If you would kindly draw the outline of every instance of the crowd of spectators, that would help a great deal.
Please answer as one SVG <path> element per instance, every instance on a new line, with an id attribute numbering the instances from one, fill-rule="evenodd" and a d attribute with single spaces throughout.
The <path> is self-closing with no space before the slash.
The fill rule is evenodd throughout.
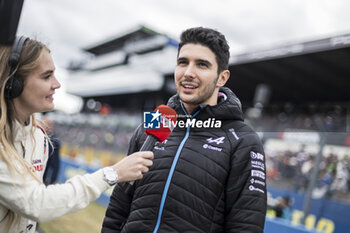
<path id="1" fill-rule="evenodd" d="M 266 166 L 269 185 L 281 187 L 297 192 L 304 193 L 307 189 L 315 163 L 316 154 L 309 153 L 302 147 L 299 151 L 293 152 L 289 150 L 281 151 L 268 151 L 266 154 Z M 319 198 L 323 197 L 332 198 L 340 198 L 343 200 L 350 202 L 350 195 L 348 191 L 350 188 L 350 156 L 346 154 L 342 155 L 331 154 L 323 154 L 321 162 L 319 166 L 319 171 L 316 186 L 313 192 L 313 198 Z"/>
<path id="2" fill-rule="evenodd" d="M 108 165 L 108 163 L 112 163 L 120 159 L 120 157 L 125 156 L 128 150 L 129 141 L 134 131 L 141 122 L 141 116 L 137 114 L 121 113 L 115 114 L 103 115 L 96 113 L 82 113 L 73 115 L 69 115 L 61 113 L 53 113 L 49 116 L 55 123 L 55 136 L 62 142 L 62 150 L 68 148 L 70 149 L 63 152 L 62 157 L 67 156 L 75 159 L 80 163 L 86 163 L 92 166 Z M 110 156 L 108 157 L 119 157 L 117 158 L 107 158 L 111 161 L 101 161 L 101 154 L 106 154 L 107 152 Z M 91 153 L 86 153 L 87 151 Z"/>
<path id="3" fill-rule="evenodd" d="M 252 119 L 255 127 L 264 131 L 279 132 L 285 131 L 287 129 L 301 129 L 311 131 L 338 132 L 350 132 L 350 119 L 347 108 L 341 107 L 338 105 L 334 105 L 326 107 L 314 106 L 302 107 L 298 107 L 286 104 L 283 108 L 279 107 L 274 107 L 272 106 L 264 109 L 260 118 L 256 119 Z"/>
<path id="4" fill-rule="evenodd" d="M 280 135 L 291 133 L 290 136 L 295 133 L 295 137 L 299 137 L 297 143 L 313 143 L 318 145 L 321 141 L 322 137 L 326 138 L 325 143 L 331 145 L 350 147 L 350 122 L 349 107 L 343 104 L 321 104 L 323 105 L 311 104 L 299 107 L 286 103 L 285 105 L 271 106 L 263 109 L 263 113 L 258 118 L 250 117 L 247 119 L 254 128 L 259 132 L 265 143 L 270 137 L 284 140 L 287 144 L 284 149 L 278 148 L 272 148 L 266 151 L 266 161 L 268 184 L 280 188 L 285 188 L 297 192 L 304 193 L 308 186 L 314 166 L 316 157 L 318 152 L 314 150 L 306 150 L 304 145 L 297 150 L 291 145 L 296 143 L 287 140 Z M 332 198 L 350 202 L 350 159 L 350 152 L 343 153 L 324 151 L 322 155 L 316 186 L 313 192 L 313 197 L 317 198 L 324 197 Z"/>
<path id="5" fill-rule="evenodd" d="M 133 132 L 141 122 L 141 118 L 137 115 L 119 114 L 106 116 L 97 114 L 79 114 L 77 115 L 57 115 L 53 118 L 56 124 L 55 132 L 62 141 L 69 144 L 83 146 L 90 146 L 96 149 L 103 149 L 116 151 L 122 153 L 126 153 L 127 151 L 129 140 Z"/>

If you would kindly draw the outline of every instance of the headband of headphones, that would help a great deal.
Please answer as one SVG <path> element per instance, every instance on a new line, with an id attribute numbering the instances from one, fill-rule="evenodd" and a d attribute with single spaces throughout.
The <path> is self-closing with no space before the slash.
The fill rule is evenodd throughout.
<path id="1" fill-rule="evenodd" d="M 21 37 L 16 37 L 14 44 L 12 48 L 11 54 L 9 59 L 8 64 L 10 68 L 10 73 L 11 77 L 7 80 L 5 87 L 5 98 L 8 99 L 12 99 L 17 97 L 21 94 L 23 90 L 23 85 L 24 87 L 22 80 L 16 77 L 15 73 L 14 73 L 16 68 L 18 65 L 20 57 L 23 47 L 24 43 L 29 39 L 28 37 L 20 36 Z"/>
<path id="2" fill-rule="evenodd" d="M 18 64 L 23 47 L 24 44 L 26 40 L 30 39 L 29 38 L 24 36 L 19 36 L 21 37 L 16 37 L 14 44 L 12 48 L 12 50 L 8 63 L 12 71 L 14 71 L 14 70 Z"/>

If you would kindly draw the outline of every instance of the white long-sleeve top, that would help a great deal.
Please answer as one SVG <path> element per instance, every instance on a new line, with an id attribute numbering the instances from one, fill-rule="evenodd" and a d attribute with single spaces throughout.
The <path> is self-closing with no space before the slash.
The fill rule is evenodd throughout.
<path id="1" fill-rule="evenodd" d="M 36 222 L 44 222 L 84 208 L 92 201 L 98 198 L 104 191 L 110 187 L 103 179 L 103 173 L 101 169 L 91 174 L 86 174 L 82 176 L 75 176 L 63 184 L 58 184 L 46 186 L 36 180 L 29 174 L 24 177 L 15 171 L 11 171 L 5 162 L 0 158 L 0 232 L 19 233 L 35 233 Z M 17 122 L 14 122 L 15 147 L 19 154 L 24 156 L 25 161 L 30 164 L 35 176 L 42 181 L 42 180 L 48 157 L 48 143 L 43 131 L 39 128 L 34 126 L 34 130 L 35 144 L 30 138 L 31 124 L 24 127 Z M 14 221 L 11 221 L 11 211 L 14 212 Z"/>

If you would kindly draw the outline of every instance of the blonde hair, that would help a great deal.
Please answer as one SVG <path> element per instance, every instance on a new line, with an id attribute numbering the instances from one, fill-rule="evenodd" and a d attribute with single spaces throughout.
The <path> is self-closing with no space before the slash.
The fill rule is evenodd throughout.
<path id="1" fill-rule="evenodd" d="M 14 145 L 14 136 L 12 131 L 16 110 L 11 99 L 5 99 L 5 87 L 8 80 L 14 74 L 10 74 L 11 69 L 8 63 L 12 50 L 11 46 L 0 46 L 0 123 L 0 158 L 5 161 L 11 171 L 15 171 L 24 176 L 30 173 L 37 181 L 41 182 L 31 171 L 29 166 L 25 161 L 22 155 L 17 152 Z M 24 82 L 26 77 L 34 71 L 39 65 L 39 59 L 44 49 L 49 50 L 45 45 L 38 41 L 30 39 L 28 39 L 23 46 L 18 63 L 13 72 L 15 73 L 17 78 Z M 35 144 L 34 133 L 34 128 L 32 128 L 31 139 Z M 36 122 L 33 114 L 31 118 L 34 126 Z M 14 166 L 14 164 L 18 164 L 21 166 Z"/>
<path id="2" fill-rule="evenodd" d="M 21 80 L 24 83 L 27 76 L 31 74 L 39 65 L 39 59 L 44 50 L 50 51 L 45 45 L 38 41 L 30 39 L 27 39 L 23 46 L 18 63 L 16 67 L 10 67 L 8 63 L 12 49 L 10 46 L 0 46 L 0 158 L 6 163 L 11 173 L 16 172 L 25 178 L 29 174 L 40 183 L 43 183 L 30 169 L 31 164 L 28 164 L 15 148 L 14 143 L 13 126 L 16 112 L 12 100 L 5 98 L 5 86 L 10 77 L 15 73 L 17 78 Z M 11 225 L 16 223 L 18 219 L 18 214 L 9 209 L 7 217 L 8 219 L 6 228 L 10 229 Z M 31 115 L 32 128 L 30 136 L 35 149 L 35 144 L 34 129 L 36 122 L 34 115 Z M 52 144 L 46 134 L 45 134 L 50 144 Z M 15 70 L 11 73 L 11 68 Z M 32 155 L 33 157 L 34 150 L 33 148 Z"/>

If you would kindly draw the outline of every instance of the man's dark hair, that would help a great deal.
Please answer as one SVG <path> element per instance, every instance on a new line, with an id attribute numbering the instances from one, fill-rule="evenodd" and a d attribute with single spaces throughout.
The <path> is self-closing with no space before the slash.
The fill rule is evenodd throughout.
<path id="1" fill-rule="evenodd" d="M 181 33 L 180 42 L 178 46 L 178 55 L 182 46 L 189 43 L 200 44 L 207 47 L 215 54 L 218 67 L 218 75 L 222 71 L 228 69 L 228 64 L 230 55 L 229 50 L 229 46 L 224 35 L 217 31 L 209 28 L 197 27 L 193 28 L 190 28 Z"/>

